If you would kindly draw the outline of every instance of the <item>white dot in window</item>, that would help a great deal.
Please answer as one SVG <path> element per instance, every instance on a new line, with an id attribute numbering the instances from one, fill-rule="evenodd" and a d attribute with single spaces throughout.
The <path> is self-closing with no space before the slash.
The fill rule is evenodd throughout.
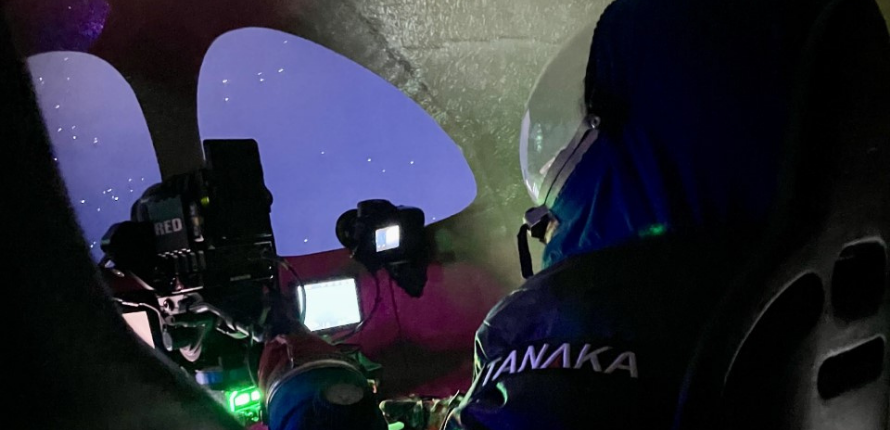
<path id="1" fill-rule="evenodd" d="M 370 158 L 368 158 L 367 161 L 370 162 L 373 160 Z"/>
<path id="2" fill-rule="evenodd" d="M 386 169 L 384 169 L 383 168 L 382 173 L 386 173 Z"/>
<path id="3" fill-rule="evenodd" d="M 321 155 L 325 155 L 325 151 L 321 151 Z"/>
<path id="4" fill-rule="evenodd" d="M 132 182 L 134 180 L 132 178 L 128 178 L 128 182 Z"/>
<path id="5" fill-rule="evenodd" d="M 262 76 L 264 74 L 262 72 L 258 72 L 257 74 L 258 76 Z"/>
<path id="6" fill-rule="evenodd" d="M 117 196 L 113 196 L 113 200 L 115 201 L 119 201 L 119 197 Z"/>
<path id="7" fill-rule="evenodd" d="M 56 157 L 53 158 L 54 161 L 58 161 L 58 158 Z"/>
<path id="8" fill-rule="evenodd" d="M 304 243 L 308 243 L 309 239 L 307 238 L 303 240 Z"/>
<path id="9" fill-rule="evenodd" d="M 279 70 L 278 68 L 278 73 L 283 73 L 284 71 L 283 67 L 282 69 L 281 67 Z"/>
<path id="10" fill-rule="evenodd" d="M 97 208 L 97 212 L 101 212 L 101 208 Z"/>
<path id="11" fill-rule="evenodd" d="M 432 219 L 434 222 L 437 218 L 436 217 L 432 217 Z"/>
<path id="12" fill-rule="evenodd" d="M 55 109 L 59 109 L 60 107 L 60 105 L 58 104 L 54 106 Z"/>
<path id="13" fill-rule="evenodd" d="M 283 42 L 284 44 L 288 44 L 288 40 L 284 40 Z"/>
<path id="14" fill-rule="evenodd" d="M 64 57 L 63 61 L 68 61 L 69 59 L 69 57 Z"/>
<path id="15" fill-rule="evenodd" d="M 76 128 L 76 126 L 72 126 L 71 129 L 71 130 L 75 130 Z"/>
<path id="16" fill-rule="evenodd" d="M 143 177 L 140 179 L 143 183 L 145 180 L 145 178 Z"/>
<path id="17" fill-rule="evenodd" d="M 260 78 L 259 81 L 260 82 L 264 82 L 264 78 Z"/>
<path id="18" fill-rule="evenodd" d="M 73 140 L 77 140 L 77 136 L 75 135 L 73 136 L 72 137 Z"/>
<path id="19" fill-rule="evenodd" d="M 410 161 L 409 165 L 410 164 L 413 165 L 416 163 L 414 161 Z"/>
<path id="20" fill-rule="evenodd" d="M 61 127 L 60 126 L 57 130 L 57 132 L 62 132 L 63 128 Z"/>
<path id="21" fill-rule="evenodd" d="M 41 83 L 44 79 L 42 77 L 38 77 L 38 79 Z"/>
<path id="22" fill-rule="evenodd" d="M 86 202 L 86 200 L 85 199 L 81 199 L 80 202 L 81 204 L 85 204 Z"/>
<path id="23" fill-rule="evenodd" d="M 93 141 L 94 144 L 98 144 L 99 143 L 99 139 L 98 138 L 94 138 Z"/>
<path id="24" fill-rule="evenodd" d="M 70 77 L 66 77 L 66 81 L 70 81 L 72 79 Z"/>
<path id="25" fill-rule="evenodd" d="M 230 100 L 227 96 L 225 99 L 224 97 L 224 101 L 227 102 Z"/>
<path id="26" fill-rule="evenodd" d="M 228 83 L 228 79 L 223 79 L 222 82 L 223 84 L 227 84 Z"/>

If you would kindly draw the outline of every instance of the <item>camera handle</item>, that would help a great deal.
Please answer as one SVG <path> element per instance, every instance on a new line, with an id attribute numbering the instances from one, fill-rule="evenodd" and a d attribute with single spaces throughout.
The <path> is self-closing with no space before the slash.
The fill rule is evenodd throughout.
<path id="1" fill-rule="evenodd" d="M 221 324 L 217 326 L 217 330 L 235 339 L 245 339 L 249 337 L 255 342 L 259 343 L 263 342 L 263 331 L 257 329 L 253 326 L 247 326 L 236 321 L 227 314 L 218 308 L 206 302 L 198 302 L 188 307 L 188 311 L 195 314 L 210 313 L 217 317 Z"/>

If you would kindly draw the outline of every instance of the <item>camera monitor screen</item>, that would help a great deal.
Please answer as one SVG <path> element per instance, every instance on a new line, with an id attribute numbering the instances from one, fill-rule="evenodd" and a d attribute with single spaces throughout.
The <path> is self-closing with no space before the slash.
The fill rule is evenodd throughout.
<path id="1" fill-rule="evenodd" d="M 156 346 L 153 340 L 152 331 L 148 313 L 145 311 L 140 311 L 134 312 L 123 313 L 122 315 L 125 321 L 138 336 L 141 339 L 150 346 L 154 347 Z"/>
<path id="2" fill-rule="evenodd" d="M 343 278 L 329 281 L 305 284 L 306 302 L 306 310 L 304 324 L 313 332 L 321 331 L 358 324 L 361 320 L 358 291 L 355 279 L 351 278 Z"/>
<path id="3" fill-rule="evenodd" d="M 381 252 L 387 250 L 398 248 L 400 245 L 400 227 L 397 225 L 376 229 L 376 251 Z"/>

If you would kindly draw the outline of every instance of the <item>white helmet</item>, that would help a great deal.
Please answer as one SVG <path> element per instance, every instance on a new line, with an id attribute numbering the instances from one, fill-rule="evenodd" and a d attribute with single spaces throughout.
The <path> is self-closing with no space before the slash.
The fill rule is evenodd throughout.
<path id="1" fill-rule="evenodd" d="M 585 79 L 591 42 L 595 25 L 589 25 L 574 35 L 545 68 L 538 80 L 527 103 L 520 136 L 520 160 L 524 181 L 532 199 L 536 205 L 550 205 L 574 167 L 595 139 L 584 139 L 589 130 L 595 132 L 600 119 L 588 115 L 585 100 Z"/>
<path id="2" fill-rule="evenodd" d="M 528 233 L 543 242 L 552 221 L 549 210 L 569 176 L 598 136 L 599 118 L 588 113 L 585 98 L 585 80 L 591 43 L 595 26 L 591 24 L 575 34 L 546 67 L 538 79 L 527 103 L 520 136 L 520 163 L 525 184 L 536 207 L 526 212 L 524 224 L 518 235 L 520 260 L 523 277 L 527 278 L 533 275 L 527 241 Z"/>

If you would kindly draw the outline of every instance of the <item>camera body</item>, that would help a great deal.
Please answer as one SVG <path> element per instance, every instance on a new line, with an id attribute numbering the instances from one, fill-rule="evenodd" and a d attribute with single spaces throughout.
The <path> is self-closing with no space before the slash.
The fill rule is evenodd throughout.
<path id="1" fill-rule="evenodd" d="M 205 167 L 196 171 L 171 177 L 160 184 L 150 187 L 132 207 L 131 221 L 113 225 L 102 241 L 103 252 L 119 266 L 123 265 L 147 281 L 158 291 L 166 294 L 185 289 L 216 288 L 246 282 L 266 282 L 272 280 L 276 272 L 270 261 L 276 256 L 270 216 L 272 196 L 265 186 L 256 142 L 251 140 L 211 140 L 204 143 L 207 160 Z"/>
<path id="2" fill-rule="evenodd" d="M 425 218 L 423 211 L 417 207 L 397 206 L 386 200 L 368 200 L 358 203 L 357 209 L 350 210 L 341 215 L 337 222 L 336 233 L 339 241 L 350 250 L 353 258 L 361 263 L 372 273 L 384 267 L 397 284 L 413 297 L 421 297 L 427 279 L 426 274 L 429 255 L 426 236 L 424 232 Z"/>
<path id="3" fill-rule="evenodd" d="M 237 370 L 243 375 L 245 349 L 261 341 L 266 291 L 278 287 L 277 257 L 270 216 L 272 197 L 265 185 L 257 143 L 252 140 L 209 140 L 204 142 L 205 166 L 195 171 L 172 177 L 148 189 L 132 207 L 131 220 L 113 225 L 101 240 L 107 266 L 110 260 L 116 273 L 132 275 L 143 287 L 137 299 L 127 297 L 119 302 L 153 309 L 158 316 L 163 348 L 169 352 L 179 351 L 181 357 L 173 357 L 199 376 L 214 367 L 226 372 Z M 225 378 L 215 374 L 208 385 L 226 385 Z"/>

